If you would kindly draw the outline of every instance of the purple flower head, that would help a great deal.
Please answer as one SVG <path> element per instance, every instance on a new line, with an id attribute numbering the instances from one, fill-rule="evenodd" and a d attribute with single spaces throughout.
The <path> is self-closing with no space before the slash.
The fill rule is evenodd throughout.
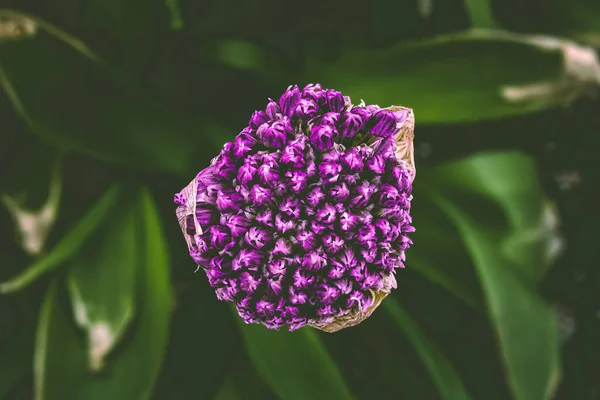
<path id="1" fill-rule="evenodd" d="M 406 251 L 412 243 L 408 234 L 414 231 L 410 214 L 414 168 L 412 153 L 414 117 L 411 110 L 400 107 L 353 106 L 350 98 L 337 91 L 315 84 L 304 87 L 290 86 L 277 102 L 269 99 L 265 109 L 254 112 L 247 125 L 196 177 L 188 186 L 174 197 L 178 218 L 192 258 L 204 271 L 218 299 L 234 303 L 239 314 L 245 323 L 260 323 L 271 329 L 285 328 L 295 330 L 307 325 L 330 331 L 357 324 L 372 313 L 380 298 L 396 287 L 396 273 L 406 263 Z"/>

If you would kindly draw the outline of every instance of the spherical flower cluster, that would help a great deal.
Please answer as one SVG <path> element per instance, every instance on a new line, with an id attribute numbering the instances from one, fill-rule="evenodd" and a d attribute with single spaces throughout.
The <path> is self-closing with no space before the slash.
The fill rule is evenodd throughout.
<path id="1" fill-rule="evenodd" d="M 205 272 L 219 300 L 235 303 L 238 313 L 246 323 L 261 323 L 273 330 L 284 326 L 292 330 L 308 325 L 331 331 L 355 324 L 368 316 L 395 284 L 395 270 L 404 267 L 405 251 L 412 242 L 406 234 L 412 232 L 410 206 L 414 166 L 412 159 L 412 145 L 414 118 L 409 108 L 354 105 L 338 91 L 326 89 L 317 84 L 307 86 L 302 90 L 295 86 L 287 89 L 278 102 L 271 100 L 265 109 L 253 113 L 248 124 L 181 193 L 175 195 L 178 217 L 192 257 Z"/>

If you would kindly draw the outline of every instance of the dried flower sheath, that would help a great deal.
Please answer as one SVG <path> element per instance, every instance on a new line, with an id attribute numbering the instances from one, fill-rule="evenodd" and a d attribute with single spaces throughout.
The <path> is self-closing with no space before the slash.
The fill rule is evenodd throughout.
<path id="1" fill-rule="evenodd" d="M 234 302 L 239 313 L 246 323 L 261 323 L 274 330 L 285 325 L 292 330 L 308 325 L 330 332 L 357 324 L 369 316 L 396 284 L 395 269 L 404 267 L 405 251 L 412 242 L 406 234 L 412 231 L 410 212 L 412 184 L 415 174 L 413 151 L 414 114 L 405 107 L 352 106 L 349 98 L 334 90 L 322 89 L 319 84 L 306 86 L 302 91 L 290 86 L 277 103 L 271 100 L 264 111 L 255 111 L 248 124 L 184 190 L 175 196 L 178 218 L 192 258 L 206 273 L 210 284 L 220 300 Z"/>

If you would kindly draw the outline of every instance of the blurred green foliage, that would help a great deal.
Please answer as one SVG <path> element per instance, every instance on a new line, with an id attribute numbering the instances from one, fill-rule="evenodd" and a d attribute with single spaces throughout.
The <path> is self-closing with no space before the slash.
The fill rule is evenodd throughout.
<path id="1" fill-rule="evenodd" d="M 595 96 L 600 84 L 600 2 L 593 0 L 376 0 L 372 2 L 278 2 L 273 0 L 204 2 L 181 0 L 116 1 L 4 0 L 0 14 L 0 196 L 0 257 L 0 399 L 380 399 L 591 400 L 600 398 L 597 372 L 600 368 L 600 274 L 594 262 L 600 254 L 595 239 L 600 217 L 594 190 L 600 176 L 600 103 Z M 290 85 L 317 82 L 369 103 L 415 108 L 417 177 L 413 191 L 414 245 L 407 253 L 407 268 L 398 274 L 398 287 L 371 318 L 357 326 L 330 335 L 307 328 L 292 333 L 243 324 L 194 271 L 175 218 L 172 197 L 246 124 L 250 114 Z M 40 247 L 25 245 L 38 239 Z"/>

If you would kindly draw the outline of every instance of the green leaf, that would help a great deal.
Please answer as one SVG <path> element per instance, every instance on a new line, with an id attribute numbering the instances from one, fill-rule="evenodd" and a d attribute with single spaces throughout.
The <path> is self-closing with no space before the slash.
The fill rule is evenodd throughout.
<path id="1" fill-rule="evenodd" d="M 144 268 L 136 240 L 136 215 L 133 207 L 128 207 L 125 213 L 114 213 L 108 218 L 112 219 L 103 230 L 71 264 L 68 276 L 68 285 L 78 325 L 87 331 L 88 341 L 89 364 L 91 369 L 98 370 L 102 368 L 105 357 L 123 337 L 135 313 L 135 272 Z"/>
<path id="2" fill-rule="evenodd" d="M 471 399 L 464 386 L 460 378 L 450 362 L 446 360 L 441 351 L 434 346 L 424 335 L 408 312 L 401 307 L 394 299 L 388 298 L 383 302 L 384 306 L 394 321 L 402 330 L 406 335 L 414 347 L 430 374 L 434 382 L 437 387 L 441 398 L 447 400 L 467 400 Z"/>
<path id="3" fill-rule="evenodd" d="M 117 399 L 149 399 L 156 379 L 161 368 L 167 342 L 171 301 L 169 278 L 169 264 L 166 245 L 156 208 L 148 192 L 144 190 L 138 199 L 139 221 L 136 238 L 140 240 L 140 255 L 144 261 L 137 273 L 137 301 L 139 305 L 136 319 L 128 334 L 111 354 L 101 374 L 96 374 L 88 369 L 85 343 L 72 319 L 72 315 L 67 297 L 57 281 L 50 287 L 43 304 L 38 326 L 35 361 L 35 387 L 36 399 L 57 400 L 72 398 L 86 400 Z M 104 288 L 110 294 L 111 288 Z"/>
<path id="4" fill-rule="evenodd" d="M 493 15 L 492 8 L 491 0 L 465 0 L 465 5 L 471 20 L 471 26 L 475 28 L 494 28 L 495 24 Z"/>
<path id="5" fill-rule="evenodd" d="M 494 169 L 498 169 L 497 174 L 506 174 L 505 180 L 470 182 L 470 186 L 497 186 L 494 190 L 481 188 L 480 192 L 499 193 L 511 177 L 518 181 L 523 178 L 518 176 L 532 171 L 510 168 L 510 164 L 518 161 L 519 155 L 509 154 L 480 155 L 461 162 L 440 167 L 435 175 L 438 179 L 431 179 L 429 194 L 439 206 L 455 223 L 472 258 L 486 298 L 492 322 L 497 332 L 509 382 L 517 400 L 534 400 L 546 398 L 552 394 L 560 377 L 557 328 L 554 314 L 539 295 L 531 279 L 522 274 L 523 267 L 518 265 L 503 252 L 500 233 L 483 223 L 489 209 L 474 206 L 452 190 L 453 184 L 460 188 L 462 180 L 456 180 L 457 170 L 461 170 L 465 177 L 474 172 L 475 165 L 488 173 Z M 515 204 L 523 203 L 523 198 L 518 196 L 513 199 Z M 530 265 L 532 271 L 538 270 L 540 266 Z"/>
<path id="6" fill-rule="evenodd" d="M 184 21 L 182 17 L 180 8 L 179 4 L 179 0 L 164 0 L 169 10 L 170 18 L 170 25 L 171 29 L 177 31 L 183 29 L 184 25 Z"/>
<path id="7" fill-rule="evenodd" d="M 29 327 L 17 335 L 0 347 L 0 354 L 3 354 L 0 358 L 0 399 L 5 399 L 13 388 L 30 373 L 32 365 L 31 361 L 33 354 L 34 330 Z"/>
<path id="8" fill-rule="evenodd" d="M 129 69 L 137 70 L 145 66 L 156 47 L 156 43 L 168 32 L 169 24 L 169 12 L 174 10 L 169 7 L 169 2 L 164 0 L 132 0 L 128 1 L 110 0 L 85 0 L 84 15 L 84 22 L 88 28 L 99 33 L 111 41 L 112 51 L 119 63 Z"/>
<path id="9" fill-rule="evenodd" d="M 283 400 L 306 399 L 354 399 L 335 363 L 320 340 L 317 334 L 314 330 L 307 328 L 292 332 L 269 330 L 263 326 L 254 324 L 244 325 L 240 322 L 241 328 L 244 338 L 248 355 L 260 374 L 279 398 Z"/>
<path id="10" fill-rule="evenodd" d="M 78 251 L 88 238 L 100 225 L 116 204 L 120 190 L 119 186 L 113 186 L 95 203 L 87 214 L 69 231 L 65 234 L 52 251 L 28 267 L 18 276 L 0 285 L 0 293 L 8 293 L 20 290 L 32 283 L 41 275 L 73 257 Z"/>
<path id="11" fill-rule="evenodd" d="M 470 193 L 490 200 L 501 208 L 506 222 L 501 225 L 503 229 L 500 248 L 504 255 L 515 264 L 519 266 L 520 273 L 534 281 L 539 281 L 555 259 L 562 246 L 557 224 L 557 217 L 541 190 L 534 162 L 531 158 L 519 153 L 489 153 L 470 157 L 461 161 L 447 164 L 439 168 L 430 179 L 435 181 L 438 186 L 454 194 L 460 192 L 465 201 L 465 194 Z M 497 222 L 489 226 L 501 226 Z"/>
<path id="12" fill-rule="evenodd" d="M 139 83 L 136 79 L 107 64 L 82 41 L 39 19 L 28 16 L 39 29 L 34 38 L 5 42 L 0 47 L 0 83 L 11 101 L 15 110 L 27 123 L 32 131 L 62 148 L 70 149 L 106 162 L 132 165 L 154 171 L 163 171 L 182 174 L 187 172 L 193 160 L 199 153 L 198 147 L 221 129 L 210 124 L 206 125 L 203 118 L 177 115 L 154 99 Z M 22 14 L 0 9 L 0 16 L 11 18 Z M 53 101 L 39 93 L 53 94 L 60 93 L 61 101 Z M 205 136 L 196 134 L 200 131 L 206 132 Z"/>
<path id="13" fill-rule="evenodd" d="M 582 95 L 600 83 L 600 67 L 591 49 L 581 47 L 569 41 L 552 38 L 511 34 L 500 31 L 475 30 L 471 32 L 442 36 L 429 40 L 401 44 L 391 48 L 350 52 L 338 61 L 328 64 L 312 61 L 308 71 L 308 79 L 321 82 L 342 91 L 356 101 L 360 99 L 383 106 L 401 105 L 413 108 L 419 124 L 467 122 L 523 114 L 567 103 Z"/>

